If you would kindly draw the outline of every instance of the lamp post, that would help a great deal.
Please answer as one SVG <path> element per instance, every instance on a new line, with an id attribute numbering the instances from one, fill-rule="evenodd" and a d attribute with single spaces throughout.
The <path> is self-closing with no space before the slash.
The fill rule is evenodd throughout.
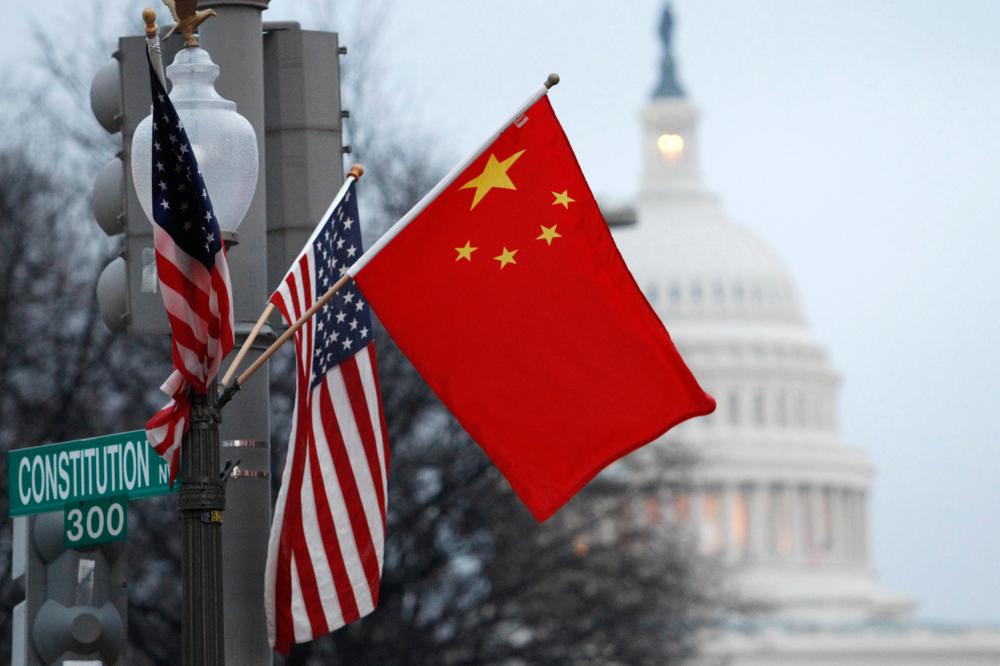
<path id="1" fill-rule="evenodd" d="M 224 658 L 222 559 L 222 513 L 225 508 L 225 485 L 220 473 L 220 414 L 217 404 L 216 386 L 213 381 L 205 395 L 191 394 L 191 421 L 185 445 L 182 449 L 181 484 L 178 501 L 183 533 L 183 663 L 210 666 L 222 666 Z M 258 177 L 258 141 L 251 124 L 236 111 L 236 104 L 220 96 L 213 86 L 220 72 L 205 50 L 193 45 L 181 50 L 165 73 L 174 84 L 170 96 L 190 140 L 227 247 L 236 243 L 236 232 L 253 199 Z M 147 216 L 152 220 L 152 121 L 148 116 L 137 126 L 132 143 L 132 173 L 140 202 Z"/>

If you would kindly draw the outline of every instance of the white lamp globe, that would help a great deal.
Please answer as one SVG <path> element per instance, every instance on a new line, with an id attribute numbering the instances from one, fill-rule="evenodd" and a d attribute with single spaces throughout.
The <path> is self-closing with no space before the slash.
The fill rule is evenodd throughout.
<path id="1" fill-rule="evenodd" d="M 223 232 L 234 232 L 242 222 L 253 198 L 258 178 L 258 152 L 256 136 L 250 122 L 236 111 L 236 104 L 220 96 L 213 86 L 220 72 L 206 51 L 197 47 L 181 49 L 165 73 L 174 85 L 169 95 L 190 141 L 217 219 Z M 132 139 L 131 166 L 133 180 L 141 206 L 149 220 L 153 222 L 152 199 L 152 119 L 148 115 L 137 126 Z"/>

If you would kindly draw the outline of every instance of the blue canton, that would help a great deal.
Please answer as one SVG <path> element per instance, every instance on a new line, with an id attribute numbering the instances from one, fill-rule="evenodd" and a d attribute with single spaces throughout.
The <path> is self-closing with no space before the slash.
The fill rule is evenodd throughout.
<path id="1" fill-rule="evenodd" d="M 162 84 L 150 65 L 151 81 L 153 96 L 153 142 L 152 199 L 155 222 L 168 233 L 183 251 L 201 263 L 210 271 L 214 265 L 216 255 L 222 246 L 221 231 L 191 145 L 178 115 Z"/>
<path id="2" fill-rule="evenodd" d="M 350 283 L 338 292 L 314 317 L 314 348 L 311 387 L 318 385 L 329 371 L 341 362 L 364 348 L 371 340 L 373 333 L 369 307 L 354 284 Z M 355 186 L 353 178 L 343 197 L 312 240 L 316 275 L 316 298 L 325 293 L 363 253 Z"/>

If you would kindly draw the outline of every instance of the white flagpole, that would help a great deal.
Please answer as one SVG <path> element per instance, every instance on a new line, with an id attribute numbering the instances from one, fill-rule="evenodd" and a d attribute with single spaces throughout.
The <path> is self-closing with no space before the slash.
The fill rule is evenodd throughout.
<path id="1" fill-rule="evenodd" d="M 559 76 L 553 73 L 548 76 L 543 86 L 534 92 L 518 109 L 512 116 L 508 119 L 464 160 L 457 165 L 405 215 L 389 229 L 360 257 L 347 269 L 346 274 L 352 278 L 386 245 L 414 219 L 443 191 L 452 184 L 459 175 L 492 143 L 513 123 L 519 119 L 527 110 L 559 82 Z"/>
<path id="2" fill-rule="evenodd" d="M 348 283 L 371 259 L 415 218 L 475 160 L 504 131 L 519 118 L 551 88 L 559 83 L 559 75 L 553 73 L 548 76 L 543 86 L 537 90 L 493 133 L 464 160 L 457 165 L 405 215 L 380 237 L 344 274 L 326 293 L 255 360 L 253 364 L 240 374 L 232 384 L 227 385 L 226 378 L 230 378 L 236 371 L 236 361 L 231 365 L 223 382 L 224 389 L 219 401 L 219 408 L 227 403 L 245 382 L 330 298 Z M 345 185 L 331 204 L 323 220 L 330 214 L 346 190 L 347 181 Z M 250 343 L 249 338 L 238 355 L 239 361 Z M 314 230 L 312 239 L 319 230 Z"/>

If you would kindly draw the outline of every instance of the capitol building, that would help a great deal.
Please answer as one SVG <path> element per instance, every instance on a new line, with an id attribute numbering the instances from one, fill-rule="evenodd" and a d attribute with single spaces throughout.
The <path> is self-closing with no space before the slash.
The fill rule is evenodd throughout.
<path id="1" fill-rule="evenodd" d="M 666 9 L 660 31 L 664 49 L 658 85 L 642 116 L 642 178 L 634 210 L 609 214 L 616 240 L 630 269 L 703 387 L 717 399 L 718 411 L 673 430 L 662 442 L 628 457 L 635 474 L 679 474 L 665 503 L 669 519 L 690 531 L 702 553 L 724 564 L 739 597 L 758 610 L 706 635 L 699 664 L 737 666 L 829 666 L 1000 665 L 1000 631 L 913 620 L 916 602 L 880 584 L 872 564 L 869 512 L 873 469 L 865 452 L 842 441 L 838 420 L 839 376 L 826 350 L 813 339 L 794 279 L 769 246 L 750 229 L 729 219 L 718 198 L 704 188 L 698 161 L 698 113 L 678 80 L 672 53 L 672 15 Z M 692 452 L 697 461 L 682 474 L 656 466 L 656 454 L 669 446 Z"/>

